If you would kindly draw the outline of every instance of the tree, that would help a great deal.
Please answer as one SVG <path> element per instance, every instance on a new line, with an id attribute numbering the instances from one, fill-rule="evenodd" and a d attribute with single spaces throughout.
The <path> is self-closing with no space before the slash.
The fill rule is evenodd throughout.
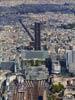
<path id="1" fill-rule="evenodd" d="M 59 92 L 58 93 L 63 90 L 64 90 L 64 86 L 60 83 L 56 84 L 52 84 L 52 85 L 51 89 L 53 93 Z"/>
<path id="2" fill-rule="evenodd" d="M 56 96 L 54 95 L 50 95 L 49 97 L 48 95 L 48 100 L 56 100 Z"/>

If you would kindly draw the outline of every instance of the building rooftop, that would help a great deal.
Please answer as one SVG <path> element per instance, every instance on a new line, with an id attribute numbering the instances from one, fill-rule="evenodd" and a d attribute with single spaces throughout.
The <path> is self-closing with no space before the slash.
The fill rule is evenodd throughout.
<path id="1" fill-rule="evenodd" d="M 48 58 L 49 54 L 48 51 L 31 51 L 23 50 L 22 49 L 21 54 L 22 59 L 27 60 L 25 59 L 29 60 L 33 59 L 31 60 L 36 59 L 45 60 L 43 59 Z"/>

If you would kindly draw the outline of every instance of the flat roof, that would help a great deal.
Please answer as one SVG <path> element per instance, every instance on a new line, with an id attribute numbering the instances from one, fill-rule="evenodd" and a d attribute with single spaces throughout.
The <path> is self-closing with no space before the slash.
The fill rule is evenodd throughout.
<path id="1" fill-rule="evenodd" d="M 34 51 L 22 50 L 21 53 L 22 59 L 27 60 L 25 59 L 31 60 L 36 59 L 43 60 L 49 57 L 49 55 L 48 51 L 43 51 L 45 50 L 39 51 Z"/>

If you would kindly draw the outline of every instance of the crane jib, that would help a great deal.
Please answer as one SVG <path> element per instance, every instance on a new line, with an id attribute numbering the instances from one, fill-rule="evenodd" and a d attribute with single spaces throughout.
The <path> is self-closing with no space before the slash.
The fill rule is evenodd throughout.
<path id="1" fill-rule="evenodd" d="M 35 40 L 29 31 L 22 22 L 20 18 L 19 21 L 22 26 L 28 34 L 28 35 L 31 39 L 32 41 L 36 41 Z"/>

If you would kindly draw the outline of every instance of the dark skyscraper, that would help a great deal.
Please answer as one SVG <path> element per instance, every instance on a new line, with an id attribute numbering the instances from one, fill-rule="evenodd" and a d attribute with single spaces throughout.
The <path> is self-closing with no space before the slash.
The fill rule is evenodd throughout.
<path id="1" fill-rule="evenodd" d="M 40 32 L 40 23 L 36 22 L 35 23 L 35 50 L 41 50 L 41 40 L 40 37 L 41 39 Z"/>
<path id="2" fill-rule="evenodd" d="M 49 56 L 49 58 L 46 58 L 45 63 L 46 67 L 48 68 L 49 74 L 50 76 L 52 73 L 52 60 Z"/>

